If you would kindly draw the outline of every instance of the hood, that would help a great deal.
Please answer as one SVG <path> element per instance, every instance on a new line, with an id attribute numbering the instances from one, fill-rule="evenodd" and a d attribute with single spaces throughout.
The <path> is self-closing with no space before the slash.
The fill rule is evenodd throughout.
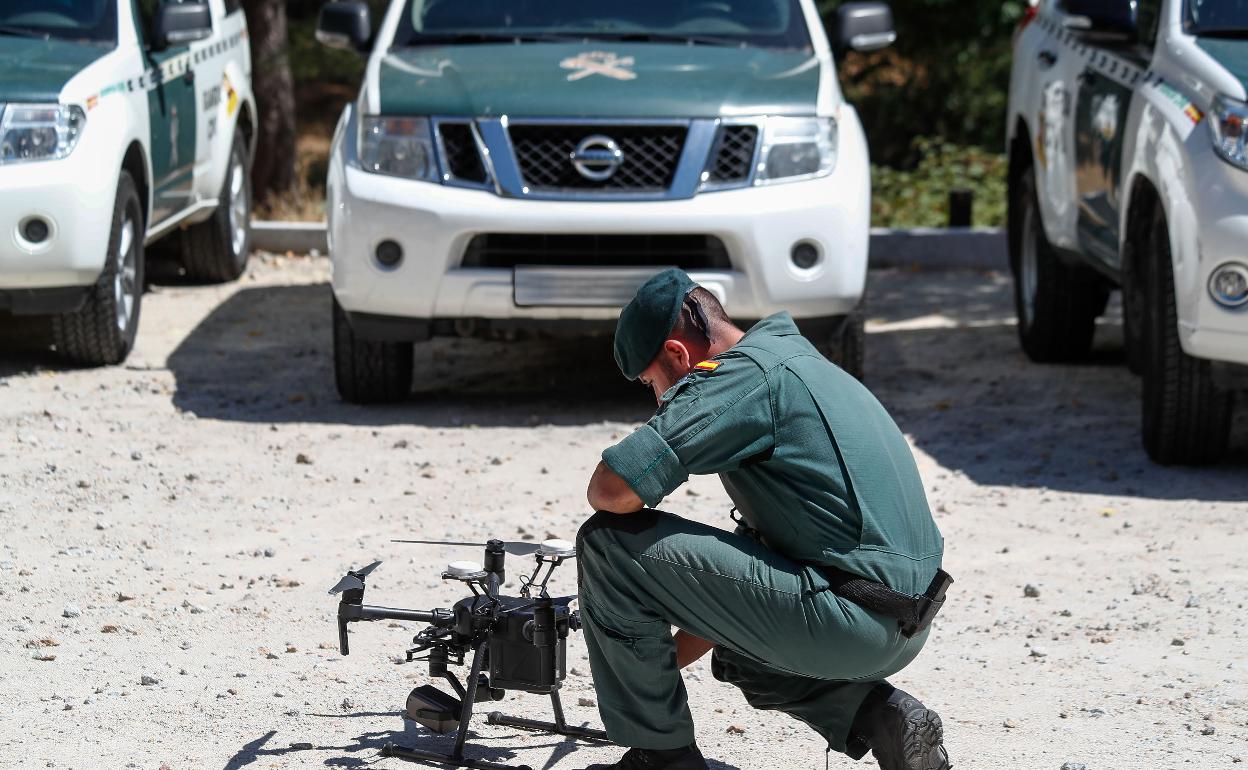
<path id="1" fill-rule="evenodd" d="M 82 69 L 111 50 L 112 46 L 96 43 L 0 36 L 0 102 L 38 101 L 55 103 L 67 82 Z"/>
<path id="2" fill-rule="evenodd" d="M 648 43 L 541 43 L 469 45 L 391 50 L 381 59 L 379 76 L 381 114 L 556 117 L 689 118 L 755 114 L 814 114 L 820 78 L 820 64 L 811 52 Z"/>
<path id="3" fill-rule="evenodd" d="M 1246 92 L 1248 92 L 1248 40 L 1214 38 L 1210 37 L 1197 37 L 1197 45 L 1216 61 L 1244 86 Z"/>

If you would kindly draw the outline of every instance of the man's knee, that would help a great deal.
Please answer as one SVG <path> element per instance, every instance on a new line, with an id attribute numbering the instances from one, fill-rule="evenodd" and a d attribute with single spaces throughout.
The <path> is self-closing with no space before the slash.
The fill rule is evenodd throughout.
<path id="1" fill-rule="evenodd" d="M 611 519 L 619 516 L 607 511 L 598 511 L 583 523 L 578 531 L 576 538 L 576 546 L 578 558 L 583 561 L 592 554 L 601 546 L 601 542 L 610 532 Z"/>
<path id="2" fill-rule="evenodd" d="M 653 527 L 661 513 L 651 509 L 643 509 L 633 513 L 621 514 L 600 510 L 583 523 L 577 534 L 576 541 L 578 558 L 583 558 L 588 554 L 599 552 L 608 543 L 617 542 L 621 536 L 636 535 Z"/>

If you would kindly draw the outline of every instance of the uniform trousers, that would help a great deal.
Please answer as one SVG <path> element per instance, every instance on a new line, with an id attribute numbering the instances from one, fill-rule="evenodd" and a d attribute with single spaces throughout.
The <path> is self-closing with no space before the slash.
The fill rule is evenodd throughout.
<path id="1" fill-rule="evenodd" d="M 834 594 L 818 568 L 796 563 L 750 537 L 693 522 L 668 513 L 647 509 L 631 514 L 595 513 L 577 533 L 579 602 L 600 714 L 610 739 L 620 746 L 666 750 L 695 743 L 694 727 L 681 674 L 677 668 L 673 626 L 715 643 L 711 670 L 716 679 L 736 685 L 754 708 L 781 711 L 809 725 L 826 739 L 830 748 L 858 758 L 866 747 L 850 739 L 850 729 L 860 705 L 876 685 L 911 662 L 923 646 L 927 631 L 908 639 L 900 635 L 898 621 L 866 610 Z"/>

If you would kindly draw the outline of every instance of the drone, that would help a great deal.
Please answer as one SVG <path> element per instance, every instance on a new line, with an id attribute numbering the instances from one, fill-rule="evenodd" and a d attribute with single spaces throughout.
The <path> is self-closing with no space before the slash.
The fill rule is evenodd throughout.
<path id="1" fill-rule="evenodd" d="M 346 573 L 328 592 L 340 596 L 337 617 L 340 653 L 349 655 L 348 624 L 386 619 L 429 624 L 414 636 L 404 662 L 428 661 L 430 678 L 447 680 L 454 695 L 427 683 L 410 691 L 403 716 L 439 734 L 457 731 L 452 750 L 446 753 L 388 743 L 381 748 L 382 756 L 461 767 L 495 770 L 527 770 L 531 768 L 466 757 L 463 752 L 476 703 L 502 700 L 508 690 L 544 695 L 551 698 L 554 720 L 550 722 L 508 716 L 494 710 L 486 715 L 489 724 L 609 743 L 605 731 L 567 724 L 558 690 L 566 676 L 566 640 L 571 631 L 581 629 L 580 613 L 568 607 L 577 596 L 551 597 L 546 588 L 555 568 L 576 556 L 575 544 L 554 538 L 540 543 L 491 540 L 484 544 L 417 540 L 392 540 L 398 543 L 484 547 L 484 562 L 451 561 L 441 578 L 462 583 L 472 593 L 449 608 L 422 610 L 364 605 L 365 580 L 382 563 L 378 561 Z M 504 596 L 500 590 L 506 580 L 505 561 L 507 555 L 536 557 L 532 574 L 522 576 L 519 596 Z M 469 673 L 463 682 L 447 667 L 464 665 L 469 660 Z"/>

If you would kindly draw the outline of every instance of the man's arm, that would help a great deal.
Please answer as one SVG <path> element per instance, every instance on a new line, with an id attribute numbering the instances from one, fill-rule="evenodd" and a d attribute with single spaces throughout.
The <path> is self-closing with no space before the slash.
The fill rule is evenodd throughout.
<path id="1" fill-rule="evenodd" d="M 677 662 L 678 668 L 684 668 L 699 659 L 714 647 L 714 643 L 701 638 L 683 630 L 678 630 L 675 635 Z"/>
<path id="2" fill-rule="evenodd" d="M 594 510 L 603 510 L 620 514 L 634 513 L 644 507 L 643 501 L 628 485 L 628 484 L 605 463 L 600 461 L 590 480 L 587 492 L 587 498 L 590 505 Z"/>

